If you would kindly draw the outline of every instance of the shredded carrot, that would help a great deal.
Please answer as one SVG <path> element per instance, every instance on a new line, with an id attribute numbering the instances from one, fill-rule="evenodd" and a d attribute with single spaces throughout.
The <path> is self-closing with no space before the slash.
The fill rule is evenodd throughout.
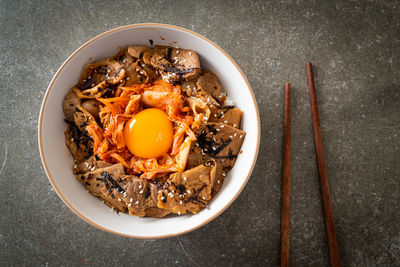
<path id="1" fill-rule="evenodd" d="M 111 153 L 110 156 L 115 159 L 119 162 L 123 164 L 126 168 L 130 168 L 130 166 L 126 160 L 118 154 L 116 153 Z"/>
<path id="2" fill-rule="evenodd" d="M 121 101 L 124 102 L 129 102 L 130 98 L 124 97 L 115 97 L 111 98 L 100 98 L 102 99 L 98 98 L 97 100 L 103 103 L 108 103 Z"/>

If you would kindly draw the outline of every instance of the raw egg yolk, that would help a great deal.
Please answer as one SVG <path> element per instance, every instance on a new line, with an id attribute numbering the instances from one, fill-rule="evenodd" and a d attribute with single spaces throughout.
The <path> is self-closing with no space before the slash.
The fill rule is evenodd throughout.
<path id="1" fill-rule="evenodd" d="M 173 126 L 166 113 L 159 109 L 154 108 L 150 108 L 142 111 L 137 114 L 127 122 L 124 128 L 124 136 L 125 142 L 130 152 L 136 156 L 144 158 L 152 158 L 161 156 L 167 153 L 171 146 L 173 141 Z"/>

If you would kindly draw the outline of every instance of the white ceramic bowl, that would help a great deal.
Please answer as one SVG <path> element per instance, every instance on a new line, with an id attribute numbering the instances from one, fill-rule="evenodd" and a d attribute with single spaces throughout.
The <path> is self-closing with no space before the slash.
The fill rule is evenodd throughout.
<path id="1" fill-rule="evenodd" d="M 38 135 L 40 154 L 45 171 L 52 185 L 60 197 L 71 210 L 84 220 L 102 230 L 128 237 L 139 238 L 161 238 L 179 235 L 196 229 L 208 223 L 222 213 L 237 197 L 244 187 L 250 176 L 257 157 L 260 139 L 260 125 L 257 105 L 249 83 L 238 66 L 222 49 L 212 42 L 199 34 L 176 26 L 156 24 L 136 24 L 113 29 L 97 36 L 78 48 L 62 65 L 53 78 L 44 97 L 39 118 Z M 243 112 L 242 129 L 247 133 L 242 147 L 243 153 L 238 156 L 235 166 L 228 174 L 221 190 L 209 204 L 209 209 L 204 209 L 196 215 L 177 216 L 173 215 L 166 218 L 142 218 L 114 212 L 100 201 L 88 193 L 84 187 L 76 180 L 72 172 L 73 159 L 64 143 L 64 131 L 67 127 L 62 110 L 62 103 L 65 95 L 72 86 L 76 84 L 85 64 L 114 55 L 122 47 L 137 44 L 149 45 L 149 40 L 153 40 L 154 44 L 171 45 L 191 49 L 197 52 L 200 58 L 202 67 L 211 69 L 219 78 L 223 86 L 223 90 L 233 99 L 235 103 Z"/>

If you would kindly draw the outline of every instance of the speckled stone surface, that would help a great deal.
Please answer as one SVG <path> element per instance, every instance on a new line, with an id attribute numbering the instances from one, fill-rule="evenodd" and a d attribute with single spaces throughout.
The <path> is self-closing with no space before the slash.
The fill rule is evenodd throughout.
<path id="1" fill-rule="evenodd" d="M 203 266 L 275 266 L 279 264 L 282 157 L 283 90 L 284 82 L 292 82 L 292 186 L 290 261 L 292 266 L 329 266 L 329 257 L 321 204 L 305 65 L 309 60 L 314 64 L 323 136 L 341 259 L 344 266 L 400 265 L 400 53 L 400 1 L 219 1 L 4 1 L 0 3 L 0 197 L 0 266 L 87 266 L 164 266 L 168 265 Z M 52 189 L 41 165 L 37 141 L 37 123 L 42 98 L 52 77 L 65 59 L 82 44 L 98 34 L 118 26 L 143 22 L 155 22 L 172 24 L 193 30 L 214 41 L 230 54 L 243 70 L 253 88 L 259 107 L 262 125 L 262 136 L 259 157 L 252 176 L 244 190 L 232 206 L 214 221 L 194 232 L 178 237 L 161 240 L 134 240 L 113 235 L 94 228 L 73 214 Z"/>

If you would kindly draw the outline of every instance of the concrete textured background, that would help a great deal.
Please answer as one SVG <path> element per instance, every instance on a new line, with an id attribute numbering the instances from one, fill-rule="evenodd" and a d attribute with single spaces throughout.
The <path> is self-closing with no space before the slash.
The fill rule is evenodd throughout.
<path id="1" fill-rule="evenodd" d="M 283 90 L 284 82 L 292 82 L 292 189 L 290 261 L 292 266 L 329 266 L 329 257 L 321 204 L 305 65 L 310 60 L 314 65 L 323 135 L 341 258 L 343 266 L 400 266 L 400 200 L 399 193 L 400 165 L 400 1 L 117 1 L 20 1 L 2 0 L 0 4 L 0 196 L 0 266 L 146 265 L 223 266 L 275 266 L 279 264 L 282 157 Z M 133 240 L 103 232 L 91 226 L 72 213 L 53 190 L 42 168 L 37 145 L 37 120 L 43 95 L 52 77 L 65 59 L 79 46 L 96 35 L 118 26 L 143 22 L 157 22 L 177 25 L 193 30 L 214 41 L 230 54 L 243 70 L 252 86 L 259 106 L 262 125 L 262 140 L 257 165 L 244 191 L 229 209 L 211 223 L 194 232 L 178 237 L 161 240 Z"/>

